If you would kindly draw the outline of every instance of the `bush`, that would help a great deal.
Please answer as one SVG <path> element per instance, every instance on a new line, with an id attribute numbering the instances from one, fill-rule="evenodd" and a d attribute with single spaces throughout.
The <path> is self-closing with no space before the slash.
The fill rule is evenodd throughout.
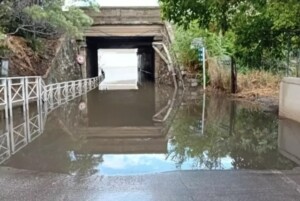
<path id="1" fill-rule="evenodd" d="M 177 61 L 180 65 L 184 66 L 187 71 L 191 72 L 195 72 L 199 70 L 199 63 L 197 54 L 197 50 L 191 49 L 191 43 L 193 39 L 201 36 L 200 32 L 202 31 L 195 26 L 192 26 L 188 29 L 183 29 L 185 28 L 179 26 L 175 28 L 175 41 L 172 45 L 172 51 L 177 57 Z"/>
<path id="2" fill-rule="evenodd" d="M 207 60 L 208 68 L 207 72 L 208 79 L 212 87 L 224 90 L 230 90 L 230 71 L 217 61 L 225 56 L 230 56 L 234 54 L 234 45 L 235 37 L 232 32 L 227 32 L 226 35 L 219 34 L 213 33 L 203 29 L 198 28 L 197 22 L 193 22 L 186 30 L 184 27 L 176 27 L 175 36 L 175 42 L 173 45 L 173 52 L 177 54 L 178 61 L 181 65 L 185 67 L 187 71 L 192 72 L 198 75 L 199 79 L 202 79 L 202 68 L 200 68 L 201 64 L 199 64 L 197 50 L 191 49 L 191 43 L 194 38 L 202 37 L 204 40 L 207 51 Z"/>

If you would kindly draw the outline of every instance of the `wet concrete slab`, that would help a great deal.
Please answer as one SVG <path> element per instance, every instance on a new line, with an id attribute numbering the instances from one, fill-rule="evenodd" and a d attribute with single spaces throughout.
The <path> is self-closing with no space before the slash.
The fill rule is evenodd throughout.
<path id="1" fill-rule="evenodd" d="M 101 176 L 82 177 L 51 173 L 45 173 L 4 168 L 0 168 L 0 197 L 1 201 L 38 201 L 42 200 L 69 201 L 98 201 L 102 200 L 109 201 L 139 201 L 143 200 L 148 201 L 189 201 L 201 200 L 222 201 L 253 201 L 296 201 L 300 200 L 300 185 L 299 180 L 300 174 L 300 170 L 277 172 L 279 171 L 187 171 L 131 176 L 117 176 L 113 177 Z"/>

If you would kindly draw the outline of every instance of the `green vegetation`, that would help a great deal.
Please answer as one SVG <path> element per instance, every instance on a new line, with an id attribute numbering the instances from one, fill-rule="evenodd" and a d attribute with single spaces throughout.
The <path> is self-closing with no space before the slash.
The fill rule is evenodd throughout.
<path id="1" fill-rule="evenodd" d="M 180 56 L 179 62 L 190 70 L 196 68 L 197 59 L 196 52 L 192 50 L 188 50 L 192 38 L 197 37 L 204 37 L 209 54 L 209 57 L 232 56 L 237 64 L 239 70 L 245 72 L 251 70 L 266 71 L 278 74 L 286 73 L 287 65 L 291 70 L 294 62 L 299 55 L 300 43 L 300 2 L 296 0 L 265 0 L 261 1 L 251 0 L 247 1 L 239 0 L 233 0 L 229 1 L 225 0 L 160 0 L 163 12 L 163 16 L 168 20 L 175 24 L 177 28 L 176 32 L 177 40 L 174 49 Z M 291 74 L 293 70 L 288 71 Z"/>
<path id="2" fill-rule="evenodd" d="M 73 37 L 81 37 L 84 29 L 92 24 L 93 20 L 89 17 L 79 8 L 70 6 L 67 10 L 63 10 L 64 0 L 45 0 L 41 1 L 35 0 L 4 0 L 0 2 L 0 40 L 3 42 L 5 38 L 15 35 L 25 37 L 34 47 L 39 44 L 37 38 L 56 39 L 60 37 L 63 34 Z M 88 2 L 93 2 L 89 0 L 85 0 Z"/>
<path id="3" fill-rule="evenodd" d="M 175 35 L 176 39 L 173 45 L 173 51 L 177 53 L 179 62 L 183 65 L 187 67 L 191 70 L 196 70 L 192 68 L 197 67 L 198 63 L 198 58 L 196 50 L 191 49 L 191 43 L 194 38 L 201 37 L 205 38 L 206 45 L 209 55 L 213 56 L 217 56 L 232 55 L 234 50 L 233 44 L 234 36 L 230 31 L 224 35 L 218 33 L 214 33 L 204 29 L 199 28 L 196 21 L 193 21 L 189 26 L 185 28 L 181 26 L 176 27 Z"/>
<path id="4" fill-rule="evenodd" d="M 32 3 L 35 1 L 28 0 L 24 0 L 20 1 L 16 0 L 12 1 L 10 0 L 6 0 L 1 3 L 1 11 L 3 11 L 0 17 L 0 26 L 6 34 L 33 35 L 41 37 L 52 38 L 60 36 L 62 33 L 66 33 L 72 36 L 81 36 L 83 29 L 92 24 L 92 19 L 85 15 L 83 11 L 76 7 L 69 7 L 67 11 L 65 11 L 62 9 L 64 2 L 63 0 L 50 0 L 40 1 L 43 3 Z"/>

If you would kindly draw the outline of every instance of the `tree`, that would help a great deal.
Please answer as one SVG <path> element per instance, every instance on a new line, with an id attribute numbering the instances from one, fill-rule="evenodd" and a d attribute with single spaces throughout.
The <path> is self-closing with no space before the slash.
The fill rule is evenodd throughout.
<path id="1" fill-rule="evenodd" d="M 174 23 L 188 28 L 190 23 L 197 20 L 200 28 L 208 29 L 211 32 L 218 33 L 220 30 L 223 34 L 230 31 L 235 35 L 235 58 L 239 60 L 239 65 L 248 66 L 252 68 L 264 68 L 269 69 L 274 67 L 278 64 L 282 63 L 283 58 L 288 55 L 287 49 L 293 48 L 299 48 L 300 44 L 300 40 L 299 36 L 300 30 L 300 21 L 298 20 L 300 16 L 300 2 L 297 0 L 248 0 L 250 1 L 237 0 L 160 0 L 162 7 L 164 17 Z"/>
<path id="2" fill-rule="evenodd" d="M 275 30 L 288 31 L 292 31 L 299 30 L 300 28 L 300 23 L 299 19 L 300 15 L 300 2 L 297 0 L 271 0 L 268 7 L 267 12 L 268 16 L 273 19 L 273 27 L 271 27 Z"/>
<path id="3" fill-rule="evenodd" d="M 291 48 L 288 47 L 289 40 L 294 48 L 299 48 L 299 38 L 298 34 L 300 30 L 300 24 L 299 20 L 300 14 L 300 2 L 295 0 L 287 0 L 283 1 L 275 0 L 271 0 L 260 4 L 249 4 L 241 8 L 241 12 L 236 15 L 233 20 L 233 26 L 232 28 L 237 37 L 236 43 L 237 57 L 241 59 L 242 64 L 247 65 L 251 67 L 269 69 L 275 68 L 276 69 L 282 65 L 282 61 L 288 54 L 286 50 Z"/>
<path id="4" fill-rule="evenodd" d="M 10 1 L 6 0 L 1 3 L 1 10 L 6 10 L 0 16 L 0 26 L 5 27 L 5 31 L 9 34 L 29 35 L 43 37 L 48 38 L 52 38 L 59 37 L 62 33 L 66 33 L 72 36 L 79 37 L 81 36 L 84 29 L 92 24 L 92 19 L 85 14 L 81 9 L 73 6 L 69 7 L 68 11 L 65 11 L 62 9 L 64 2 L 63 0 L 46 0 L 40 1 L 24 0 L 20 1 L 18 0 Z"/>
<path id="5" fill-rule="evenodd" d="M 163 16 L 167 19 L 179 25 L 183 25 L 183 26 L 187 27 L 192 21 L 197 20 L 201 28 L 207 28 L 213 31 L 217 32 L 222 31 L 223 34 L 230 28 L 232 15 L 236 12 L 236 8 L 243 0 L 202 0 L 198 1 L 194 0 L 159 0 L 161 4 L 163 12 Z"/>

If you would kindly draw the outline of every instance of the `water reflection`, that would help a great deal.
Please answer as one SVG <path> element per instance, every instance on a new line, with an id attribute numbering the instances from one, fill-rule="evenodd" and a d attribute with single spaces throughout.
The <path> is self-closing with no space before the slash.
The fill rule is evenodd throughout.
<path id="1" fill-rule="evenodd" d="M 192 162 L 192 168 L 197 169 L 288 169 L 292 168 L 296 165 L 288 160 L 279 153 L 277 141 L 278 135 L 277 120 L 274 115 L 265 113 L 251 106 L 247 106 L 217 96 L 208 97 L 205 118 L 205 127 L 202 135 L 201 129 L 202 123 L 200 118 L 202 111 L 201 105 L 197 101 L 188 103 L 180 109 L 179 113 L 173 124 L 172 131 L 173 139 L 170 140 L 171 148 L 168 154 L 168 158 L 176 163 L 179 168 L 186 163 Z"/>
<path id="2" fill-rule="evenodd" d="M 279 122 L 279 135 L 278 142 L 280 153 L 298 164 L 300 164 L 300 123 L 295 122 L 291 120 L 285 119 L 281 119 Z"/>
<path id="3" fill-rule="evenodd" d="M 85 96 L 74 100 L 67 104 L 60 107 L 47 116 L 43 134 L 37 138 L 7 160 L 3 165 L 21 169 L 64 173 L 74 175 L 89 175 L 93 174 L 110 175 L 124 175 L 149 173 L 178 170 L 205 169 L 219 169 L 223 170 L 234 169 L 291 169 L 298 165 L 283 156 L 280 152 L 284 152 L 299 158 L 299 147 L 297 134 L 291 134 L 284 128 L 294 128 L 289 125 L 285 127 L 280 126 L 278 139 L 278 122 L 276 116 L 262 112 L 258 108 L 229 100 L 221 96 L 212 96 L 194 95 L 192 100 L 190 94 L 178 93 L 172 106 L 171 114 L 166 122 L 160 123 L 153 121 L 153 117 L 161 111 L 173 99 L 174 91 L 168 89 L 163 92 L 159 89 L 148 86 L 142 91 L 133 91 L 125 94 L 124 91 L 100 92 L 96 90 Z M 79 104 L 85 102 L 87 106 L 84 110 L 79 110 Z M 4 134 L 0 140 L 5 139 Z M 2 153 L 6 152 L 1 148 Z"/>
<path id="4" fill-rule="evenodd" d="M 1 123 L 0 146 L 0 164 L 6 160 L 12 155 L 16 153 L 33 141 L 42 133 L 44 122 L 46 117 L 42 111 L 37 108 L 37 105 L 31 104 L 32 111 L 24 112 L 22 107 L 18 107 L 12 111 L 10 121 L 7 119 L 5 119 L 4 110 L 2 110 L 2 116 L 0 121 Z"/>
<path id="5" fill-rule="evenodd" d="M 124 91 L 106 92 L 100 92 L 96 89 L 87 95 L 74 100 L 56 109 L 49 114 L 42 112 L 35 116 L 42 116 L 43 120 L 41 123 L 46 126 L 39 129 L 45 131 L 39 133 L 35 141 L 30 143 L 26 143 L 19 152 L 14 152 L 11 158 L 3 164 L 10 167 L 40 171 L 48 171 L 79 175 L 90 175 L 100 171 L 99 164 L 103 163 L 104 154 L 158 154 L 163 154 L 167 152 L 167 146 L 166 131 L 161 124 L 157 124 L 152 121 L 153 116 L 156 112 L 156 106 L 155 102 L 162 104 L 169 101 L 168 96 L 162 98 L 155 97 L 155 90 L 153 83 L 144 84 L 141 86 L 139 91 L 130 91 L 124 94 Z M 27 119 L 24 120 L 22 114 L 20 114 L 20 119 L 27 123 Z M 23 132 L 26 138 L 31 132 Z M 88 105 L 80 110 L 82 104 Z M 156 90 L 161 93 L 161 88 Z M 123 107 L 118 107 L 120 103 Z M 13 137 L 8 140 L 14 140 Z"/>

